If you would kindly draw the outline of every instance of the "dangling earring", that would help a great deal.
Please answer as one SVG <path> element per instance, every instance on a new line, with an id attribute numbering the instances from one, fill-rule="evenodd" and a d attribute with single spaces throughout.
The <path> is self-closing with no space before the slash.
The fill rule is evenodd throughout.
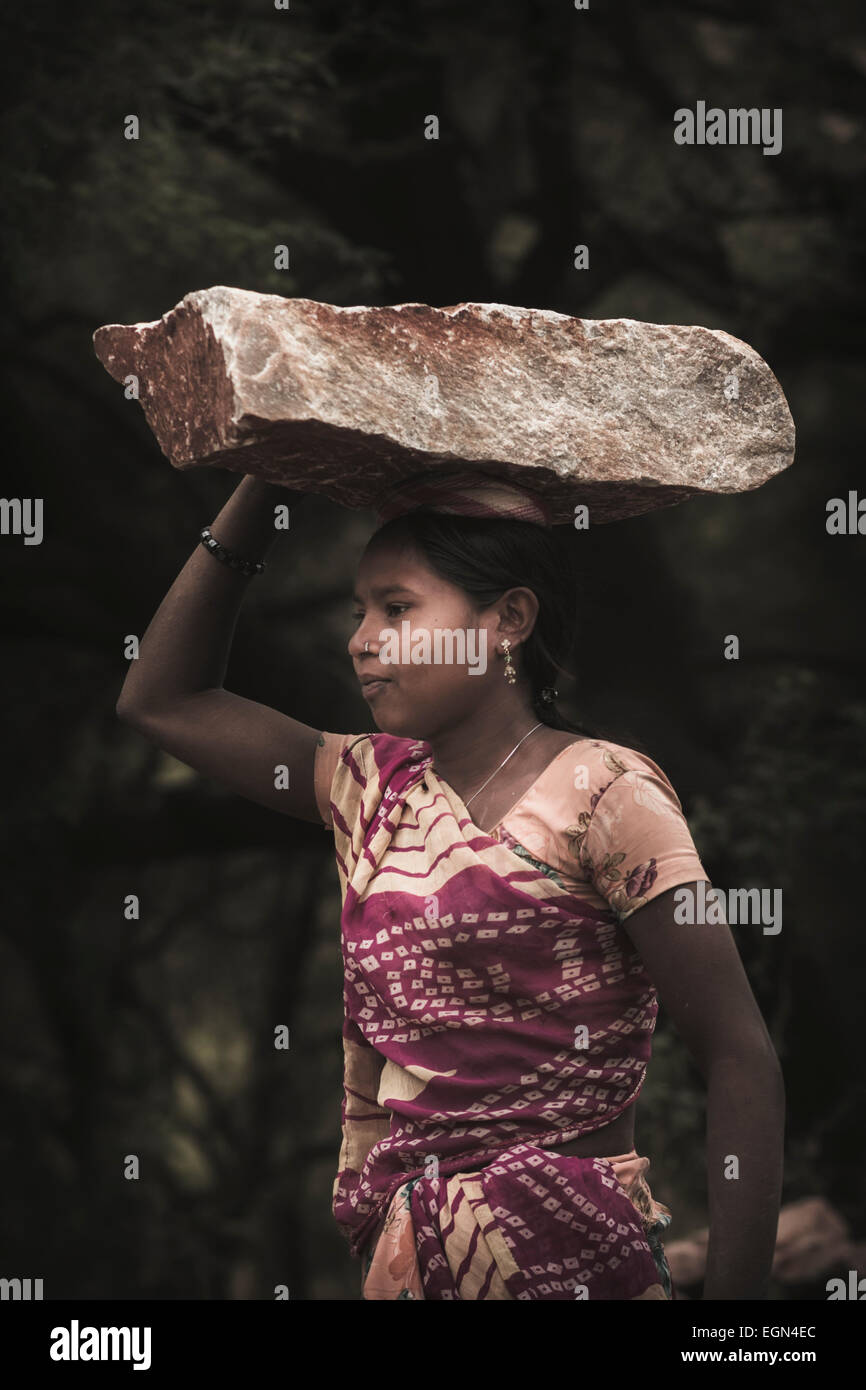
<path id="1" fill-rule="evenodd" d="M 511 645 L 510 640 L 506 638 L 502 644 L 505 660 L 505 678 L 508 683 L 512 685 L 516 682 L 517 676 L 510 649 Z"/>

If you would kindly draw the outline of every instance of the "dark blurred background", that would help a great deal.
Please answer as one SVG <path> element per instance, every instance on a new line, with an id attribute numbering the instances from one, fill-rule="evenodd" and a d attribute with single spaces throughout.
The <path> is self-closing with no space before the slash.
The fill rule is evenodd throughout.
<path id="1" fill-rule="evenodd" d="M 826 534 L 826 501 L 863 486 L 865 30 L 857 4 L 633 3 L 381 3 L 143 3 L 128 7 L 95 0 L 74 13 L 63 3 L 21 6 L 3 19 L 4 427 L 8 497 L 44 497 L 44 543 L 3 535 L 5 902 L 0 933 L 0 1275 L 45 1278 L 45 1297 L 270 1298 L 281 1283 L 295 1299 L 356 1299 L 360 1274 L 329 1214 L 340 1139 L 342 1009 L 338 882 L 329 833 L 247 803 L 159 751 L 115 718 L 126 633 L 139 634 L 239 477 L 214 470 L 175 471 L 161 454 L 139 410 L 96 362 L 90 336 L 100 324 L 158 319 L 188 291 L 223 284 L 344 305 L 486 301 L 724 329 L 754 346 L 779 377 L 799 431 L 794 466 L 755 493 L 689 504 L 581 534 L 581 664 L 571 712 L 647 749 L 676 786 L 714 884 L 783 888 L 783 931 L 731 928 L 785 1070 L 788 1100 L 785 1203 L 821 1197 L 854 1241 L 866 1239 L 862 1178 L 864 925 L 859 894 L 866 794 L 862 536 Z M 353 732 L 372 727 L 347 658 L 353 574 L 374 519 L 311 497 L 247 594 L 225 686 L 320 728 Z M 663 1011 L 638 1115 L 636 1147 L 651 1157 L 653 1193 L 673 1208 L 672 1241 L 705 1224 L 704 1086 Z M 783 108 L 783 149 L 676 146 L 673 112 L 695 104 Z M 773 1298 L 826 1297 L 821 1268 L 811 1281 L 774 1281 Z M 290 245 L 292 271 L 274 270 L 275 244 Z M 723 660 L 725 635 L 741 638 L 741 660 Z M 141 921 L 124 919 L 127 894 L 141 896 Z M 573 269 L 575 244 L 589 245 L 590 269 Z M 290 1027 L 290 1050 L 273 1049 L 276 1024 Z M 122 138 L 126 115 L 139 115 L 140 140 Z M 431 112 L 442 122 L 438 143 L 422 135 Z M 126 1155 L 139 1156 L 140 1180 L 124 1178 Z"/>

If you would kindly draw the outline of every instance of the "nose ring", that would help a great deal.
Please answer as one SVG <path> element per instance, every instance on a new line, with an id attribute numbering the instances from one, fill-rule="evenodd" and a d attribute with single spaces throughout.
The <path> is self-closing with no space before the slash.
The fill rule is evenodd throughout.
<path id="1" fill-rule="evenodd" d="M 365 641 L 365 652 L 366 654 L 369 650 L 369 641 Z"/>

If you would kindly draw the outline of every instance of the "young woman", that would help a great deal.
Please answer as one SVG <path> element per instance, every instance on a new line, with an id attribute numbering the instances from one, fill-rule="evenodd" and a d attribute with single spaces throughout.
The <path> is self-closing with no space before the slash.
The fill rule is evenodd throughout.
<path id="1" fill-rule="evenodd" d="M 392 489 L 357 571 L 355 628 L 348 649 L 375 728 L 352 735 L 320 731 L 223 689 L 231 639 L 251 568 L 274 545 L 274 507 L 301 495 L 246 477 L 212 524 L 219 551 L 198 546 L 152 619 L 118 700 L 118 714 L 176 757 L 259 803 L 333 829 L 342 898 L 344 1101 L 333 1214 L 361 1263 L 363 1299 L 668 1299 L 674 1296 L 660 1236 L 671 1213 L 653 1198 L 634 1141 L 635 1102 L 646 1075 L 659 999 L 666 1007 L 706 1081 L 710 1229 L 704 1299 L 766 1297 L 781 1196 L 784 1090 L 778 1061 L 727 925 L 684 922 L 684 897 L 700 906 L 710 889 L 674 788 L 649 756 L 570 724 L 557 712 L 553 680 L 566 665 L 572 635 L 557 535 L 539 498 L 489 478 L 443 477 Z M 275 768 L 288 764 L 289 788 L 281 789 Z"/>

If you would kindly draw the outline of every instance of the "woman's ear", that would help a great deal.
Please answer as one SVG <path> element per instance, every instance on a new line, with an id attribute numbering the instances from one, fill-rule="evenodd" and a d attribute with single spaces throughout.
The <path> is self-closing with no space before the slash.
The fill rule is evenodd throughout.
<path id="1" fill-rule="evenodd" d="M 537 598 L 531 589 L 524 587 L 515 587 L 504 594 L 497 605 L 499 619 L 495 635 L 496 643 L 501 642 L 506 636 L 514 643 L 524 643 L 531 634 L 538 616 L 539 606 Z"/>

